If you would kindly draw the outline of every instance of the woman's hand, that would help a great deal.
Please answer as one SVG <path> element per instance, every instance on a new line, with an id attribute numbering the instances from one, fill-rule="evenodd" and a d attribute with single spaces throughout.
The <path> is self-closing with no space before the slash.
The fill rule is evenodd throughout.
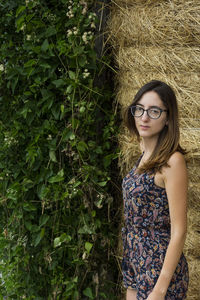
<path id="1" fill-rule="evenodd" d="M 145 300 L 164 300 L 165 298 L 166 297 L 162 294 L 156 291 L 152 291 L 149 295 L 147 299 Z"/>

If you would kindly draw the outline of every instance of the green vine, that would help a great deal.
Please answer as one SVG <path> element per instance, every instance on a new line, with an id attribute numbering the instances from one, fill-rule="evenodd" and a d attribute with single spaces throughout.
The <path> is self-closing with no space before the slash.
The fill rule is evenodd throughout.
<path id="1" fill-rule="evenodd" d="M 114 255 L 117 237 L 118 209 L 114 194 L 113 172 L 118 154 L 114 144 L 117 128 L 112 106 L 112 90 L 108 82 L 103 82 L 101 87 L 96 83 L 103 72 L 107 72 L 110 59 L 108 55 L 98 60 L 95 49 L 95 29 L 98 24 L 98 18 L 92 9 L 95 5 L 95 1 L 63 0 L 7 0 L 0 3 L 0 94 L 0 193 L 1 213 L 0 220 L 0 267 L 1 277 L 0 294 L 8 299 L 116 299 L 118 271 Z"/>

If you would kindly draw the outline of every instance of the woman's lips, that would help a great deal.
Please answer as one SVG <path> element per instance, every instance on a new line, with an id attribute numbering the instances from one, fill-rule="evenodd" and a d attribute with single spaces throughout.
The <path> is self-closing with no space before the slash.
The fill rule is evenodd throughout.
<path id="1" fill-rule="evenodd" d="M 144 130 L 146 130 L 150 128 L 149 126 L 141 125 L 140 124 L 140 128 Z"/>

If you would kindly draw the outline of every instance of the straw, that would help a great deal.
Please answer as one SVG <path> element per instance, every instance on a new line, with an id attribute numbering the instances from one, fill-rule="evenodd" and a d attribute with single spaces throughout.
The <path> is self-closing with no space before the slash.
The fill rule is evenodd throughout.
<path id="1" fill-rule="evenodd" d="M 131 104 L 135 95 L 139 88 L 147 82 L 153 79 L 164 81 L 172 87 L 176 94 L 179 106 L 180 126 L 180 144 L 189 151 L 186 157 L 188 169 L 189 180 L 188 203 L 188 232 L 186 241 L 184 251 L 189 263 L 190 273 L 190 285 L 187 300 L 200 300 L 200 294 L 199 284 L 200 280 L 200 207 L 200 96 L 200 5 L 199 0 L 170 0 L 166 1 L 150 0 L 112 0 L 111 13 L 108 23 L 108 31 L 109 41 L 112 46 L 116 64 L 119 71 L 116 77 L 116 99 L 121 106 L 122 113 L 130 103 Z M 134 165 L 141 152 L 139 148 L 137 140 L 132 138 L 125 127 L 121 126 L 119 137 L 119 144 L 121 151 L 121 155 L 119 161 L 120 172 L 123 177 Z"/>

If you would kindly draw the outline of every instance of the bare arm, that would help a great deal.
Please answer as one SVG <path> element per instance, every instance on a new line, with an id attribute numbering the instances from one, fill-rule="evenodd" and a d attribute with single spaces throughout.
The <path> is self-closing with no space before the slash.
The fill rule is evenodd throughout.
<path id="1" fill-rule="evenodd" d="M 146 300 L 164 300 L 165 295 L 182 253 L 186 236 L 187 226 L 187 189 L 188 185 L 187 180 L 187 172 L 184 158 L 181 153 L 175 152 L 171 157 L 169 161 L 169 168 L 165 168 L 163 171 L 163 177 L 168 198 L 170 216 L 171 226 L 171 236 L 170 240 L 165 257 L 162 269 L 156 284 L 152 292 Z"/>

